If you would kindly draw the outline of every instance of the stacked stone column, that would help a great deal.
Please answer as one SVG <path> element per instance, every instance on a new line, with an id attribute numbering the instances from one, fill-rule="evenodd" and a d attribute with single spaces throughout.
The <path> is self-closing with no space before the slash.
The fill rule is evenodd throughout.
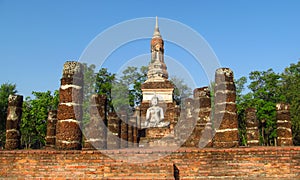
<path id="1" fill-rule="evenodd" d="M 133 128 L 133 147 L 137 147 L 139 146 L 138 142 L 139 144 L 138 130 L 138 129 L 135 125 Z"/>
<path id="2" fill-rule="evenodd" d="M 56 136 L 56 132 L 57 116 L 57 110 L 52 110 L 48 112 L 47 126 L 46 141 L 46 148 L 55 148 Z"/>
<path id="3" fill-rule="evenodd" d="M 195 104 L 193 99 L 189 98 L 186 98 L 184 104 L 184 111 L 181 117 L 183 121 L 180 122 L 180 126 L 178 134 L 180 138 L 180 141 L 178 142 L 182 142 L 185 141 L 183 145 L 183 146 L 188 147 L 197 147 L 201 135 L 201 131 L 199 126 L 197 126 L 197 117 L 195 116 L 194 109 Z"/>
<path id="4" fill-rule="evenodd" d="M 107 138 L 107 149 L 118 149 L 120 148 L 120 144 L 121 126 L 121 121 L 117 114 L 113 112 L 112 113 L 108 113 L 108 122 L 107 129 L 108 127 Z"/>
<path id="5" fill-rule="evenodd" d="M 136 107 L 135 111 L 135 115 L 133 115 L 137 118 L 134 120 L 133 121 L 133 145 L 134 147 L 138 147 L 139 145 L 140 136 L 139 135 L 139 131 L 141 128 L 141 111 L 140 107 Z"/>
<path id="6" fill-rule="evenodd" d="M 137 119 L 134 117 L 130 117 L 128 121 L 128 148 L 129 148 L 133 147 L 133 140 L 134 142 L 133 137 L 133 131 L 134 125 L 133 125 L 135 120 Z"/>
<path id="7" fill-rule="evenodd" d="M 170 129 L 172 133 L 174 133 L 175 127 L 177 123 L 178 120 L 177 113 L 178 108 L 175 102 L 173 103 L 167 103 L 167 105 L 166 112 L 168 116 L 164 118 L 169 119 L 170 125 Z"/>
<path id="8" fill-rule="evenodd" d="M 20 123 L 22 114 L 22 110 L 23 96 L 17 95 L 9 95 L 8 100 L 8 107 L 6 125 L 6 138 L 5 149 L 11 150 L 20 148 L 20 136 L 21 138 L 20 129 Z"/>
<path id="9" fill-rule="evenodd" d="M 195 111 L 198 112 L 197 128 L 201 131 L 201 135 L 199 140 L 197 140 L 197 147 L 211 147 L 212 145 L 212 139 L 213 137 L 212 132 L 211 113 L 211 98 L 210 91 L 208 87 L 201 87 L 203 88 L 198 88 L 194 90 L 194 97 L 196 106 L 200 108 Z"/>
<path id="10" fill-rule="evenodd" d="M 259 134 L 258 125 L 259 127 L 258 121 L 256 115 L 256 109 L 254 108 L 247 108 L 245 112 L 246 127 L 246 131 L 247 145 L 250 146 L 258 146 L 259 144 Z"/>
<path id="11" fill-rule="evenodd" d="M 278 146 L 292 146 L 293 144 L 292 138 L 291 121 L 290 110 L 290 106 L 289 104 L 279 103 L 280 104 L 276 104 L 276 110 L 277 128 L 277 134 Z"/>
<path id="12" fill-rule="evenodd" d="M 121 119 L 121 125 L 120 129 L 121 127 L 120 138 L 121 136 L 120 142 L 121 140 L 120 144 L 121 148 L 127 148 L 128 146 L 128 121 L 126 112 L 122 112 Z"/>
<path id="13" fill-rule="evenodd" d="M 106 139 L 107 137 L 107 126 L 106 128 L 107 122 L 106 111 L 107 103 L 107 99 L 105 95 L 101 95 L 95 94 L 91 96 L 90 103 L 90 119 L 89 123 L 85 126 L 84 130 L 85 140 L 84 145 L 84 149 L 106 149 L 107 145 Z"/>
<path id="14" fill-rule="evenodd" d="M 214 95 L 215 93 L 214 102 L 214 112 L 213 127 L 216 133 L 213 139 L 213 147 L 220 148 L 224 148 L 237 147 L 239 142 L 238 129 L 237 111 L 236 106 L 236 88 L 234 83 L 233 72 L 228 68 L 221 68 L 216 70 L 215 77 L 215 84 Z"/>
<path id="15" fill-rule="evenodd" d="M 74 149 L 81 149 L 82 137 L 82 133 L 80 127 L 82 119 L 82 111 L 83 89 L 83 67 L 80 63 L 72 61 L 67 61 L 64 65 L 63 72 L 63 76 L 61 80 L 61 84 L 59 96 L 60 102 L 59 102 L 57 118 L 58 118 L 56 133 L 56 148 L 59 149 L 69 150 Z"/>

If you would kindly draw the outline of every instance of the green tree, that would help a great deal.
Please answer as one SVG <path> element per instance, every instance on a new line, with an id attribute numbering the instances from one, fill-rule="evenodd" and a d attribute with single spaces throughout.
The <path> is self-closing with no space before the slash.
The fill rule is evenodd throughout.
<path id="1" fill-rule="evenodd" d="M 84 82 L 84 99 L 89 99 L 90 96 L 95 93 L 95 83 L 96 79 L 95 70 L 96 66 L 94 64 L 88 65 L 85 63 L 83 63 Z"/>
<path id="2" fill-rule="evenodd" d="M 96 73 L 95 86 L 95 92 L 101 95 L 106 95 L 108 101 L 108 105 L 107 109 L 110 111 L 113 111 L 114 109 L 112 103 L 112 89 L 113 83 L 114 83 L 116 79 L 116 75 L 109 72 L 108 72 L 107 68 L 101 68 L 97 74 Z"/>
<path id="3" fill-rule="evenodd" d="M 243 146 L 247 145 L 246 130 L 245 111 L 250 105 L 249 105 L 252 95 L 251 93 L 248 93 L 248 97 L 247 95 L 243 95 L 243 91 L 245 90 L 245 84 L 247 83 L 247 79 L 246 77 L 242 77 L 237 80 L 235 80 L 236 90 L 236 100 L 238 119 L 238 125 L 240 141 L 240 145 L 244 145 Z"/>
<path id="4" fill-rule="evenodd" d="M 147 75 L 148 67 L 144 66 L 140 67 L 139 69 L 136 67 L 129 66 L 121 73 L 123 73 L 121 77 L 120 78 L 119 82 L 124 85 L 127 86 L 128 90 L 129 105 L 133 108 L 136 106 L 140 105 L 140 104 L 142 100 L 142 96 L 141 85 L 146 81 L 147 77 Z"/>
<path id="5" fill-rule="evenodd" d="M 280 93 L 281 79 L 280 75 L 276 73 L 271 69 L 265 71 L 257 71 L 251 72 L 249 77 L 251 81 L 248 87 L 252 91 L 253 97 L 251 105 L 254 105 L 257 110 L 257 117 L 260 122 L 262 126 L 262 130 L 261 133 L 264 145 L 274 145 L 276 142 L 275 138 L 277 137 L 276 129 L 276 111 L 275 107 L 277 102 L 282 102 L 284 96 Z"/>
<path id="6" fill-rule="evenodd" d="M 243 91 L 245 90 L 245 84 L 247 83 L 247 79 L 246 77 L 242 77 L 237 80 L 235 80 L 236 90 L 236 101 L 238 105 L 242 104 L 244 101 Z"/>
<path id="7" fill-rule="evenodd" d="M 133 109 L 132 108 L 132 104 L 133 97 L 129 92 L 128 86 L 121 81 L 121 82 L 116 82 L 113 84 L 112 91 L 112 104 L 115 112 L 124 112 L 131 113 Z"/>
<path id="8" fill-rule="evenodd" d="M 192 89 L 183 81 L 185 80 L 178 78 L 180 77 L 172 76 L 170 79 L 171 83 L 174 85 L 174 89 L 173 98 L 177 105 L 180 105 L 182 101 L 183 100 L 191 96 L 192 94 Z"/>
<path id="9" fill-rule="evenodd" d="M 256 114 L 261 126 L 260 127 L 261 136 L 262 144 L 267 145 L 275 145 L 277 136 L 276 129 L 276 111 L 275 107 L 276 103 L 283 101 L 284 97 L 281 92 L 280 88 L 282 84 L 280 75 L 276 73 L 271 69 L 265 71 L 254 71 L 249 74 L 250 83 L 248 86 L 250 92 L 244 95 L 241 93 L 243 92 L 245 83 L 247 83 L 247 78 L 243 77 L 236 81 L 237 99 L 236 98 L 239 126 L 240 130 L 241 144 L 244 145 L 246 144 L 245 129 L 245 110 L 250 107 L 256 108 L 257 112 Z"/>
<path id="10" fill-rule="evenodd" d="M 7 111 L 8 103 L 8 99 L 9 95 L 17 93 L 16 86 L 17 85 L 9 83 L 5 83 L 0 86 L 0 147 L 2 146 L 5 140 L 6 125 Z"/>
<path id="11" fill-rule="evenodd" d="M 266 71 L 255 71 L 251 72 L 249 77 L 252 81 L 248 87 L 253 92 L 254 98 L 261 99 L 272 102 L 278 102 L 282 101 L 284 96 L 280 93 L 281 80 L 281 76 L 273 71 L 274 70 L 270 69 Z"/>
<path id="12" fill-rule="evenodd" d="M 281 76 L 282 76 L 282 87 L 281 92 L 283 96 L 284 94 L 284 102 L 286 102 L 290 104 L 290 109 L 292 121 L 292 129 L 293 135 L 294 145 L 300 145 L 300 92 L 300 61 L 297 61 L 299 62 L 295 64 L 291 64 L 289 67 L 285 68 L 285 69 Z"/>
<path id="13" fill-rule="evenodd" d="M 55 91 L 52 96 L 50 91 L 45 92 L 31 92 L 35 96 L 34 100 L 27 96 L 23 104 L 23 111 L 21 123 L 20 127 L 21 133 L 21 139 L 22 145 L 26 148 L 41 148 L 45 143 L 46 128 L 47 122 L 48 111 L 53 109 L 57 109 L 59 98 L 58 91 Z"/>
<path id="14" fill-rule="evenodd" d="M 83 88 L 83 107 L 82 105 L 83 111 L 83 122 L 84 124 L 88 122 L 90 118 L 89 108 L 90 106 L 90 99 L 91 95 L 95 93 L 95 79 L 96 81 L 95 68 L 96 67 L 94 64 L 88 65 L 85 63 L 81 64 L 83 65 L 84 83 Z"/>
<path id="15" fill-rule="evenodd" d="M 142 100 L 142 95 L 141 86 L 147 78 L 147 67 L 143 66 L 139 68 L 131 66 L 129 66 L 123 71 L 121 76 L 119 78 L 114 81 L 112 89 L 112 99 L 113 105 L 116 111 L 121 111 L 119 110 L 125 111 L 129 113 L 133 111 L 134 107 L 139 106 Z"/>
<path id="16" fill-rule="evenodd" d="M 139 70 L 139 75 L 135 81 L 134 81 L 133 85 L 133 89 L 134 91 L 130 94 L 133 94 L 134 98 L 134 106 L 139 106 L 141 104 L 143 96 L 142 94 L 141 85 L 147 80 L 147 76 L 148 68 L 147 66 L 141 66 Z"/>

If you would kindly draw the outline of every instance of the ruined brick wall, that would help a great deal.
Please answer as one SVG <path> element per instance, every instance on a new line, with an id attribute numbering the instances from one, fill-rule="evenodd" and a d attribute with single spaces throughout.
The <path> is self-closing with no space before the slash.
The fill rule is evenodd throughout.
<path id="1" fill-rule="evenodd" d="M 87 178 L 101 179 L 105 178 L 114 179 L 128 179 L 137 178 L 160 179 L 189 179 L 202 178 L 206 179 L 211 178 L 215 179 L 219 178 L 228 179 L 234 178 L 245 179 L 300 179 L 300 147 L 257 147 L 255 148 L 228 148 L 221 149 L 207 148 L 203 149 L 189 148 L 181 148 L 170 154 L 170 150 L 164 149 L 157 150 L 145 149 L 119 150 L 106 150 L 104 155 L 99 151 L 62 151 L 48 150 L 0 151 L 0 178 L 49 178 L 47 179 L 60 178 L 67 179 L 80 178 L 89 179 Z M 160 155 L 164 158 L 155 161 L 139 164 L 132 164 L 110 158 L 108 155 L 114 155 L 116 158 L 130 156 L 135 154 L 137 158 L 142 158 L 151 155 Z"/>

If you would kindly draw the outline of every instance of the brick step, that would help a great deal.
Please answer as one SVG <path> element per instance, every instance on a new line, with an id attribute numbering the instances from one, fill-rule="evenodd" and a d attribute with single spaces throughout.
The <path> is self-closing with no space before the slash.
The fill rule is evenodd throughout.
<path id="1" fill-rule="evenodd" d="M 147 163 L 137 164 L 117 163 L 106 164 L 103 170 L 103 176 L 104 178 L 115 179 L 133 179 L 131 178 L 138 179 L 175 179 L 174 176 L 174 167 L 173 163 Z"/>

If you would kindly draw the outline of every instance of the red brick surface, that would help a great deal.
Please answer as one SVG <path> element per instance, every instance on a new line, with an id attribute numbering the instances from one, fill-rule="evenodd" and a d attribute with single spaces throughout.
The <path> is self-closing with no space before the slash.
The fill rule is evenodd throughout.
<path id="1" fill-rule="evenodd" d="M 162 82 L 150 82 L 144 83 L 141 85 L 141 89 L 155 89 L 174 88 L 174 86 L 169 80 L 165 80 L 162 84 Z"/>
<path id="2" fill-rule="evenodd" d="M 152 149 L 141 149 L 105 150 L 104 153 L 97 151 L 66 151 L 44 150 L 30 150 L 0 151 L 0 178 L 18 178 L 22 179 L 27 178 L 70 179 L 78 178 L 89 179 L 101 179 L 105 178 L 112 179 L 173 179 L 177 178 L 184 179 L 190 179 L 199 178 L 206 179 L 210 178 L 215 179 L 219 178 L 260 179 L 300 179 L 300 147 L 252 147 L 250 148 L 214 149 L 212 148 L 201 149 L 191 148 L 181 148 L 171 153 L 171 150 L 167 149 L 154 150 Z M 133 155 L 137 156 L 134 158 L 145 159 L 151 155 L 158 155 L 163 158 L 152 162 L 147 162 L 140 164 L 130 163 L 114 159 L 128 157 Z M 112 155 L 116 158 L 113 159 L 106 155 Z"/>

